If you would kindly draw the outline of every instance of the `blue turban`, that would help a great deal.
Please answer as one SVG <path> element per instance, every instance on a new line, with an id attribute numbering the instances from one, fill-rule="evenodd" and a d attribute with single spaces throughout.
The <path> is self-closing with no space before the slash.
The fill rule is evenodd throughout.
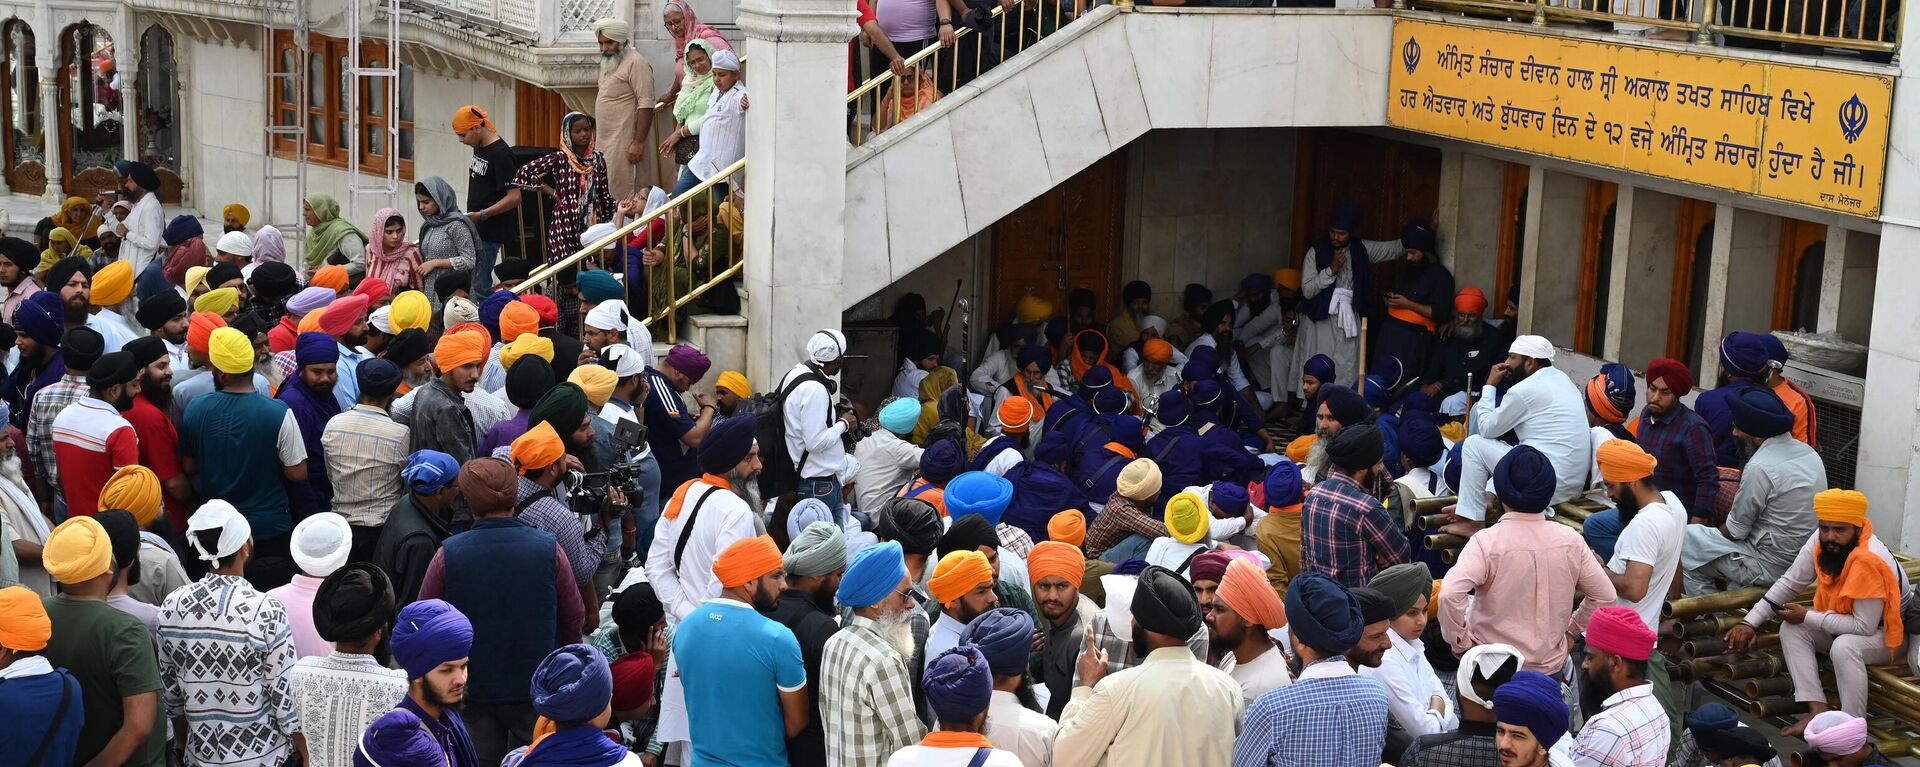
<path id="1" fill-rule="evenodd" d="M 1514 511 L 1528 513 L 1544 511 L 1550 504 L 1557 482 L 1554 468 L 1546 456 L 1531 446 L 1523 444 L 1510 449 L 1494 468 L 1493 477 L 1496 493 L 1501 502 Z"/>
<path id="2" fill-rule="evenodd" d="M 1399 386 L 1404 381 L 1405 371 L 1403 363 L 1396 357 L 1389 355 L 1383 355 L 1374 364 L 1370 372 L 1369 379 L 1377 375 L 1383 382 L 1383 388 L 1391 388 Z M 1373 385 L 1370 381 L 1368 385 L 1370 389 Z"/>
<path id="3" fill-rule="evenodd" d="M 1133 558 L 1124 561 L 1115 566 L 1111 574 L 1118 575 L 1138 575 L 1145 571 L 1148 566 L 1147 562 L 1143 559 L 1137 558 Z"/>
<path id="4" fill-rule="evenodd" d="M 1181 374 L 1183 380 L 1191 381 L 1210 380 L 1217 377 L 1220 365 L 1218 352 L 1213 346 L 1201 346 L 1193 349 Z"/>
<path id="5" fill-rule="evenodd" d="M 1462 448 L 1464 441 L 1456 443 L 1446 452 L 1446 465 L 1442 471 L 1443 479 L 1447 485 L 1456 495 L 1459 493 L 1460 479 L 1463 461 L 1462 456 Z"/>
<path id="6" fill-rule="evenodd" d="M 1191 408 L 1186 394 L 1177 389 L 1172 389 L 1160 395 L 1156 416 L 1162 425 L 1169 426 L 1177 426 L 1186 422 L 1190 415 Z"/>
<path id="7" fill-rule="evenodd" d="M 1121 413 L 1127 409 L 1127 397 L 1125 392 L 1116 387 L 1107 387 L 1095 391 L 1091 399 L 1092 408 L 1096 414 L 1112 415 Z"/>
<path id="8" fill-rule="evenodd" d="M 862 548 L 847 566 L 835 595 L 837 602 L 849 607 L 868 607 L 888 597 L 906 576 L 903 549 L 899 541 L 891 540 Z"/>
<path id="9" fill-rule="evenodd" d="M 1717 702 L 1710 702 L 1685 715 L 1684 721 L 1687 728 L 1694 731 L 1709 730 L 1724 730 L 1739 726 L 1741 723 L 1737 713 L 1732 708 Z"/>
<path id="10" fill-rule="evenodd" d="M 494 342 L 501 341 L 500 316 L 506 306 L 516 300 L 516 295 L 511 291 L 498 291 L 488 295 L 483 301 L 479 309 L 479 321 L 490 333 Z"/>
<path id="11" fill-rule="evenodd" d="M 1213 407 L 1219 400 L 1222 395 L 1221 385 L 1212 379 L 1195 380 L 1191 394 L 1193 406 L 1208 412 L 1213 412 Z"/>
<path id="12" fill-rule="evenodd" d="M 1044 372 L 1052 367 L 1052 354 L 1045 346 L 1035 343 L 1029 343 L 1021 348 L 1017 360 L 1018 366 L 1022 372 L 1030 365 L 1036 365 Z"/>
<path id="13" fill-rule="evenodd" d="M 1425 218 L 1417 218 L 1407 223 L 1401 234 L 1401 241 L 1404 249 L 1417 250 L 1430 254 L 1436 252 L 1437 240 L 1433 226 Z"/>
<path id="14" fill-rule="evenodd" d="M 909 434 L 913 431 L 922 411 L 921 403 L 911 397 L 902 397 L 883 407 L 878 416 L 881 426 L 888 431 L 897 434 Z"/>
<path id="15" fill-rule="evenodd" d="M 985 711 L 990 703 L 993 684 L 992 673 L 988 661 L 978 648 L 971 645 L 959 645 L 928 660 L 923 679 L 923 687 L 929 705 L 939 722 L 970 722 Z"/>
<path id="16" fill-rule="evenodd" d="M 1562 695 L 1559 683 L 1541 672 L 1522 670 L 1496 689 L 1493 698 L 1496 720 L 1501 723 L 1526 727 L 1543 748 L 1550 748 L 1564 736 L 1569 724 L 1569 710 Z"/>
<path id="17" fill-rule="evenodd" d="M 1297 465 L 1291 461 L 1283 459 L 1277 462 L 1270 468 L 1263 485 L 1264 499 L 1268 508 L 1282 508 L 1302 503 L 1304 493 L 1303 482 Z"/>
<path id="18" fill-rule="evenodd" d="M 171 220 L 163 230 L 162 237 L 163 243 L 170 247 L 175 247 L 190 239 L 203 236 L 204 231 L 197 217 L 192 215 L 180 215 Z"/>
<path id="19" fill-rule="evenodd" d="M 1245 484 L 1227 481 L 1216 481 L 1209 488 L 1209 499 L 1213 506 L 1230 517 L 1239 517 L 1244 515 L 1250 502 L 1248 490 Z"/>
<path id="20" fill-rule="evenodd" d="M 1316 354 L 1304 363 L 1302 369 L 1302 375 L 1312 377 L 1323 384 L 1333 383 L 1336 375 L 1336 370 L 1333 360 L 1325 354 Z"/>
<path id="21" fill-rule="evenodd" d="M 1351 233 L 1360 223 L 1361 210 L 1355 202 L 1343 200 L 1336 203 L 1330 218 L 1330 228 L 1346 231 Z"/>
<path id="22" fill-rule="evenodd" d="M 296 339 L 295 354 L 295 363 L 297 368 L 303 368 L 310 365 L 329 364 L 336 364 L 339 357 L 339 342 L 325 333 L 312 331 L 298 334 Z"/>
<path id="23" fill-rule="evenodd" d="M 63 321 L 60 315 L 50 313 L 39 299 L 43 295 L 52 297 L 58 303 L 58 295 L 48 291 L 40 291 L 19 304 L 14 313 L 12 324 L 18 331 L 26 333 L 28 337 L 45 347 L 59 347 L 64 331 Z"/>
<path id="24" fill-rule="evenodd" d="M 567 725 L 590 722 L 606 710 L 612 698 L 613 680 L 607 660 L 599 650 L 588 644 L 578 643 L 560 647 L 549 653 L 534 671 L 530 687 L 533 710 L 558 724 Z"/>
<path id="25" fill-rule="evenodd" d="M 405 708 L 396 708 L 387 712 L 369 725 L 359 739 L 353 758 L 354 767 L 373 767 L 397 765 L 429 765 L 446 763 L 449 757 L 438 740 L 415 713 Z"/>
<path id="26" fill-rule="evenodd" d="M 449 455 L 435 450 L 423 449 L 410 454 L 400 476 L 412 492 L 426 494 L 438 492 L 456 481 L 460 470 L 460 464 Z"/>
<path id="27" fill-rule="evenodd" d="M 1030 615 L 1020 608 L 996 607 L 979 615 L 965 627 L 959 636 L 959 644 L 975 646 L 985 658 L 993 674 L 1010 677 L 1025 674 L 1036 623 Z"/>
<path id="28" fill-rule="evenodd" d="M 1302 644 L 1313 649 L 1324 657 L 1341 655 L 1357 644 L 1366 625 L 1359 604 L 1345 587 L 1316 571 L 1309 570 L 1296 577 L 1290 584 L 1285 598 L 1286 613 L 1292 636 Z"/>
<path id="29" fill-rule="evenodd" d="M 1137 453 L 1144 447 L 1143 425 L 1138 417 L 1123 414 L 1114 417 L 1109 428 L 1110 440 L 1114 442 L 1125 446 Z"/>
<path id="30" fill-rule="evenodd" d="M 998 525 L 1013 495 L 1013 484 L 1003 477 L 982 471 L 970 471 L 951 479 L 944 488 L 944 499 L 950 519 L 957 519 L 968 514 L 979 514 L 991 525 Z"/>
<path id="31" fill-rule="evenodd" d="M 1088 369 L 1081 379 L 1080 383 L 1083 389 L 1098 390 L 1110 387 L 1114 382 L 1111 369 L 1105 365 L 1097 365 Z"/>
<path id="32" fill-rule="evenodd" d="M 1360 395 L 1347 387 L 1336 385 L 1329 385 L 1322 388 L 1319 395 L 1320 402 L 1325 405 L 1330 416 L 1344 427 L 1356 425 L 1367 421 L 1371 414 L 1367 401 Z"/>
<path id="33" fill-rule="evenodd" d="M 1385 411 L 1391 406 L 1391 383 L 1378 373 L 1366 375 L 1363 399 L 1367 406 L 1377 411 Z"/>
<path id="34" fill-rule="evenodd" d="M 390 641 L 392 654 L 411 679 L 421 678 L 440 665 L 469 657 L 474 638 L 472 625 L 466 616 L 448 602 L 438 599 L 415 601 L 402 609 L 396 618 Z"/>
<path id="35" fill-rule="evenodd" d="M 1623 363 L 1607 363 L 1601 367 L 1598 375 L 1602 378 L 1603 395 L 1614 411 L 1621 415 L 1621 420 L 1632 410 L 1636 397 L 1636 386 L 1632 373 Z M 1620 421 L 1601 414 L 1595 409 L 1591 381 L 1587 386 L 1583 400 L 1589 414 L 1610 422 L 1619 423 Z"/>
<path id="36" fill-rule="evenodd" d="M 621 283 L 609 271 L 594 269 L 579 273 L 576 283 L 581 295 L 581 300 L 586 303 L 595 304 L 613 300 L 625 299 L 625 292 Z"/>
<path id="37" fill-rule="evenodd" d="M 965 450 L 958 438 L 946 438 L 927 445 L 921 456 L 920 473 L 923 478 L 937 485 L 944 485 L 957 476 L 965 469 L 966 463 Z"/>
<path id="38" fill-rule="evenodd" d="M 1767 349 L 1759 334 L 1740 331 L 1735 331 L 1726 336 L 1720 346 L 1719 353 L 1722 366 L 1732 375 L 1747 378 L 1757 378 L 1767 371 Z"/>
<path id="39" fill-rule="evenodd" d="M 724 474 L 735 467 L 748 456 L 754 444 L 758 417 L 752 413 L 742 413 L 721 420 L 711 426 L 698 448 L 699 463 L 703 471 L 712 474 Z"/>
<path id="40" fill-rule="evenodd" d="M 1735 426 L 1742 432 L 1759 439 L 1765 439 L 1787 433 L 1794 425 L 1794 416 L 1780 398 L 1772 390 L 1756 387 L 1745 387 L 1726 399 Z"/>
<path id="41" fill-rule="evenodd" d="M 371 395 L 377 398 L 389 395 L 396 391 L 402 379 L 402 373 L 399 367 L 391 361 L 378 357 L 362 361 L 355 369 L 355 376 L 360 394 L 364 396 Z"/>
<path id="42" fill-rule="evenodd" d="M 1402 418 L 1398 432 L 1398 447 L 1401 455 L 1419 467 L 1429 467 L 1439 462 L 1445 451 L 1445 444 L 1437 426 L 1428 416 L 1422 413 L 1413 413 Z"/>
<path id="43" fill-rule="evenodd" d="M 1765 355 L 1769 363 L 1775 367 L 1783 367 L 1790 359 L 1786 348 L 1780 338 L 1770 333 L 1766 334 L 1759 334 L 1759 342 L 1765 351 Z"/>
<path id="44" fill-rule="evenodd" d="M 1240 288 L 1252 297 L 1263 298 L 1273 289 L 1273 279 L 1268 273 L 1251 273 L 1241 279 Z"/>
<path id="45" fill-rule="evenodd" d="M 1067 330 L 1067 322 L 1065 318 L 1054 318 L 1045 324 L 1044 329 L 1046 340 L 1049 345 L 1057 345 L 1065 338 Z"/>
<path id="46" fill-rule="evenodd" d="M 1412 389 L 1401 396 L 1399 403 L 1400 414 L 1404 417 L 1412 413 L 1424 413 L 1430 415 L 1437 414 L 1439 403 L 1424 391 L 1419 389 Z"/>

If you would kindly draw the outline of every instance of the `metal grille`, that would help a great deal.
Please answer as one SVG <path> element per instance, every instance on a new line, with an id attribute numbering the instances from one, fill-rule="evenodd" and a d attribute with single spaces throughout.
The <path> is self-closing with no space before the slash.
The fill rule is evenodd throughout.
<path id="1" fill-rule="evenodd" d="M 1861 409 L 1855 406 L 1814 397 L 1814 409 L 1817 419 L 1817 451 L 1824 463 L 1829 487 L 1840 489 L 1854 489 L 1855 475 L 1861 424 Z"/>

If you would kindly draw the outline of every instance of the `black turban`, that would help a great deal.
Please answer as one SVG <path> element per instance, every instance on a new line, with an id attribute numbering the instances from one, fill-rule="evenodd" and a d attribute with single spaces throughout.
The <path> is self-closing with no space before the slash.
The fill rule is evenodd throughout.
<path id="1" fill-rule="evenodd" d="M 584 392 L 577 384 L 562 383 L 555 386 L 542 396 L 530 411 L 528 422 L 530 428 L 543 422 L 550 423 L 564 441 L 570 441 L 572 436 L 586 420 L 589 400 Z"/>
<path id="2" fill-rule="evenodd" d="M 974 551 L 983 546 L 998 549 L 1001 544 L 993 525 L 978 513 L 971 513 L 954 520 L 948 529 L 939 539 L 938 551 L 943 556 L 956 551 Z"/>
<path id="3" fill-rule="evenodd" d="M 520 359 L 507 373 L 505 381 L 506 396 L 512 404 L 521 409 L 532 409 L 546 392 L 554 386 L 555 380 L 552 366 L 543 358 L 529 355 Z M 418 332 L 416 328 L 405 332 Z"/>
<path id="4" fill-rule="evenodd" d="M 1182 309 L 1190 309 L 1198 305 L 1211 304 L 1213 299 L 1213 295 L 1210 289 L 1203 285 L 1196 283 L 1191 283 L 1184 287 Z"/>
<path id="5" fill-rule="evenodd" d="M 532 266 L 530 262 L 524 259 L 514 258 L 509 258 L 501 261 L 495 266 L 494 273 L 495 279 L 502 283 L 517 280 L 525 280 L 532 270 Z"/>
<path id="6" fill-rule="evenodd" d="M 417 328 L 410 328 L 395 335 L 384 350 L 382 356 L 403 369 L 413 364 L 430 352 L 432 345 L 424 330 Z"/>
<path id="7" fill-rule="evenodd" d="M 285 263 L 277 262 L 264 262 L 256 265 L 247 282 L 252 288 L 255 295 L 266 299 L 277 299 L 293 295 L 299 287 L 293 268 Z M 213 276 L 210 270 L 209 277 Z"/>
<path id="8" fill-rule="evenodd" d="M 59 293 L 75 274 L 84 274 L 91 278 L 92 270 L 89 260 L 74 256 L 68 256 L 61 259 L 51 266 L 46 273 L 46 280 L 44 284 L 46 289 Z"/>
<path id="9" fill-rule="evenodd" d="M 1360 394 L 1345 386 L 1333 385 L 1323 387 L 1320 393 L 1321 402 L 1325 405 L 1329 415 L 1344 427 L 1354 426 L 1366 421 L 1372 410 Z"/>
<path id="10" fill-rule="evenodd" d="M 136 370 L 145 368 L 168 354 L 164 341 L 156 336 L 142 336 L 126 343 L 122 350 L 132 356 Z"/>
<path id="11" fill-rule="evenodd" d="M 1392 620 L 1398 614 L 1391 599 L 1378 590 L 1366 587 L 1354 587 L 1349 591 L 1360 607 L 1363 625 Z"/>
<path id="12" fill-rule="evenodd" d="M 31 242 L 20 238 L 8 237 L 0 237 L 0 257 L 4 257 L 14 262 L 19 269 L 30 271 L 37 268 L 41 257 L 39 249 L 35 248 Z"/>
<path id="13" fill-rule="evenodd" d="M 330 642 L 351 642 L 365 639 L 392 622 L 395 612 L 395 592 L 387 575 L 378 567 L 370 563 L 357 562 L 345 565 L 325 578 L 315 593 L 312 610 L 315 629 L 321 638 Z"/>
<path id="14" fill-rule="evenodd" d="M 1152 292 L 1150 285 L 1143 281 L 1136 280 L 1128 283 L 1123 287 L 1123 300 L 1130 304 L 1137 300 L 1151 300 Z"/>
<path id="15" fill-rule="evenodd" d="M 1191 585 L 1172 571 L 1160 566 L 1151 566 L 1140 575 L 1131 606 L 1136 623 L 1148 631 L 1183 639 L 1193 636 L 1203 625 L 1202 611 Z"/>
<path id="16" fill-rule="evenodd" d="M 243 279 L 242 273 L 239 267 L 229 262 L 222 261 L 214 264 L 205 276 L 204 284 L 211 289 L 216 289 L 231 281 Z"/>
<path id="17" fill-rule="evenodd" d="M 452 297 L 456 291 L 465 291 L 471 289 L 472 276 L 470 271 L 464 270 L 458 270 L 443 274 L 436 279 L 433 286 L 434 291 L 443 303 Z"/>
<path id="18" fill-rule="evenodd" d="M 123 350 L 103 355 L 88 368 L 86 379 L 88 386 L 93 389 L 102 389 L 132 381 L 138 375 L 139 367 L 135 365 L 133 355 Z"/>
<path id="19" fill-rule="evenodd" d="M 131 512 L 121 509 L 108 509 L 96 513 L 92 516 L 106 532 L 112 553 L 114 570 L 124 569 L 136 563 L 141 540 L 139 524 Z M 136 565 L 128 574 L 127 585 L 137 585 L 139 581 L 139 569 Z"/>
<path id="20" fill-rule="evenodd" d="M 916 361 L 941 354 L 944 350 L 944 344 L 940 337 L 930 330 L 922 329 L 911 330 L 907 338 L 902 341 L 903 358 L 912 361 Z"/>
<path id="21" fill-rule="evenodd" d="M 1211 304 L 1203 313 L 1201 319 L 1201 332 L 1210 335 L 1216 332 L 1221 322 L 1234 317 L 1236 308 L 1232 302 L 1223 300 Z"/>
<path id="22" fill-rule="evenodd" d="M 570 377 L 584 348 L 583 343 L 576 337 L 559 332 L 556 328 L 549 327 L 542 330 L 541 335 L 551 340 L 554 345 L 553 369 L 556 380 L 564 380 Z"/>
<path id="23" fill-rule="evenodd" d="M 1381 461 L 1384 449 L 1383 438 L 1378 428 L 1371 423 L 1360 423 L 1343 429 L 1329 440 L 1326 450 L 1327 455 L 1333 465 L 1350 473 L 1372 468 Z"/>
<path id="24" fill-rule="evenodd" d="M 1737 757 L 1746 757 L 1740 763 L 1754 762 L 1764 763 L 1776 757 L 1777 753 L 1768 739 L 1755 728 L 1739 726 L 1726 729 L 1694 732 L 1695 741 L 1702 752 L 1723 759 Z"/>
<path id="25" fill-rule="evenodd" d="M 622 632 L 639 632 L 651 627 L 664 618 L 664 607 L 650 583 L 641 582 L 626 586 L 615 598 L 612 613 L 613 622 Z M 630 653 L 642 648 L 629 648 Z"/>
<path id="26" fill-rule="evenodd" d="M 185 299 L 174 290 L 165 290 L 143 301 L 135 314 L 135 318 L 141 326 L 150 331 L 156 331 L 169 321 L 187 311 Z"/>
<path id="27" fill-rule="evenodd" d="M 244 334 L 251 340 L 265 333 L 276 324 L 277 320 L 271 321 L 258 312 L 248 312 L 237 316 L 230 326 Z"/>
<path id="28" fill-rule="evenodd" d="M 942 532 L 938 512 L 929 502 L 910 498 L 895 498 L 888 501 L 875 523 L 874 533 L 881 539 L 900 542 L 905 553 L 926 555 L 934 552 L 941 538 Z"/>
<path id="29" fill-rule="evenodd" d="M 67 368 L 71 370 L 85 371 L 98 361 L 104 352 L 104 339 L 99 332 L 84 326 L 67 330 L 60 343 L 60 350 Z"/>

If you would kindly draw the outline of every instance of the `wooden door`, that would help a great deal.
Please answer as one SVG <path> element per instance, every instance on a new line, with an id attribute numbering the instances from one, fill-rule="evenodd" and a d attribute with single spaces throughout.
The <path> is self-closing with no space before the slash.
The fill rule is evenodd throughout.
<path id="1" fill-rule="evenodd" d="M 1781 221 L 1780 248 L 1776 265 L 1776 281 L 1772 317 L 1773 330 L 1816 330 L 1825 254 L 1825 242 L 1828 231 L 1827 225 L 1784 217 Z"/>
<path id="2" fill-rule="evenodd" d="M 1363 239 L 1396 240 L 1405 224 L 1415 218 L 1434 219 L 1439 197 L 1440 153 L 1437 149 L 1344 130 L 1316 129 L 1301 131 L 1298 150 L 1293 244 L 1289 258 L 1303 254 L 1324 232 L 1335 206 L 1346 200 L 1361 206 L 1361 222 L 1355 235 Z"/>
<path id="3" fill-rule="evenodd" d="M 558 127 L 568 110 L 561 96 L 553 91 L 522 81 L 516 80 L 515 146 L 545 147 L 558 145 Z"/>
<path id="4" fill-rule="evenodd" d="M 1124 213 L 1126 168 L 1125 153 L 1115 153 L 994 223 L 989 323 L 994 328 L 1014 316 L 1014 307 L 1023 296 L 1033 294 L 1053 302 L 1057 313 L 1065 314 L 1068 293 L 1075 288 L 1089 288 L 1096 296 L 1095 317 L 1103 322 L 1117 310 L 1122 239 L 1119 229 Z"/>
<path id="5" fill-rule="evenodd" d="M 1669 325 L 1665 356 L 1682 361 L 1695 369 L 1700 369 L 1707 301 L 1708 268 L 1710 263 L 1716 213 L 1714 203 L 1688 198 L 1682 200 L 1680 222 L 1676 236 L 1669 310 Z"/>
<path id="6" fill-rule="evenodd" d="M 1577 311 L 1579 319 L 1576 326 L 1575 349 L 1595 357 L 1604 357 L 1605 328 L 1610 289 L 1618 184 L 1589 179 L 1583 221 L 1583 250 L 1581 256 L 1581 282 Z"/>

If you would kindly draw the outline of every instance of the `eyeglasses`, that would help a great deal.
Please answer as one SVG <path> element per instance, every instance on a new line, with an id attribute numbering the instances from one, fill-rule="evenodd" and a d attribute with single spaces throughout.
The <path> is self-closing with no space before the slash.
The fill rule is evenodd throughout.
<path id="1" fill-rule="evenodd" d="M 916 589 L 912 587 L 908 587 L 898 592 L 897 595 L 906 597 L 917 605 L 923 606 L 928 603 L 929 598 L 921 593 Z"/>

